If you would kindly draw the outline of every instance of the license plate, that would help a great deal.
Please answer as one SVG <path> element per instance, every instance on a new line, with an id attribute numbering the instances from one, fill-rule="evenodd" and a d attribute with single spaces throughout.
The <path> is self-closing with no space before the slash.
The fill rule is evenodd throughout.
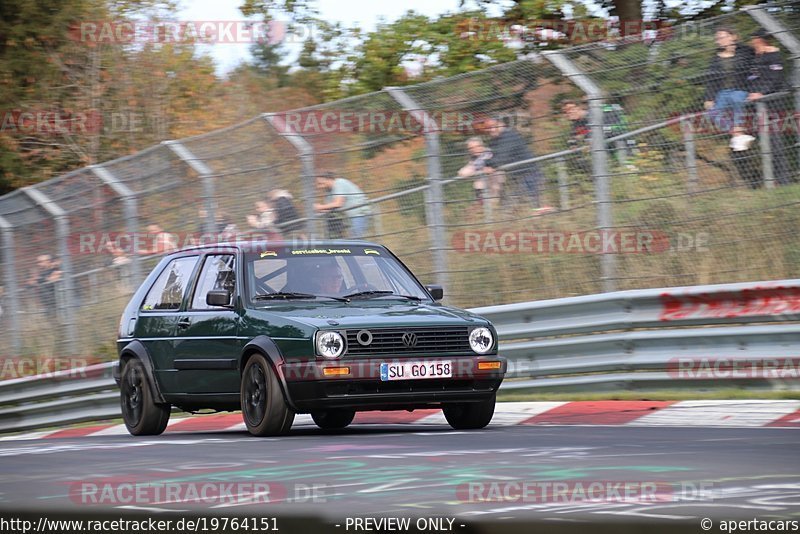
<path id="1" fill-rule="evenodd" d="M 409 361 L 411 362 L 385 363 L 381 363 L 380 369 L 381 375 L 381 381 L 408 380 L 439 378 L 452 378 L 452 361 Z"/>

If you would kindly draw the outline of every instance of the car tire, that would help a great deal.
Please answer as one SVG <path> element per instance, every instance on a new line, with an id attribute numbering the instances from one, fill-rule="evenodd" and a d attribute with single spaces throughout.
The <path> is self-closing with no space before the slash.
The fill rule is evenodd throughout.
<path id="1" fill-rule="evenodd" d="M 312 419 L 319 428 L 326 430 L 333 430 L 342 429 L 348 426 L 353 421 L 355 414 L 355 410 L 348 410 L 340 409 L 338 410 L 332 410 L 311 412 Z"/>
<path id="2" fill-rule="evenodd" d="M 131 435 L 160 435 L 166 428 L 169 420 L 171 408 L 170 404 L 163 404 L 155 403 L 152 393 L 150 380 L 142 362 L 137 359 L 132 359 L 125 364 L 120 378 L 120 396 L 121 410 L 126 427 Z"/>
<path id="3" fill-rule="evenodd" d="M 444 405 L 443 410 L 445 418 L 452 428 L 458 430 L 465 430 L 480 429 L 486 427 L 493 417 L 496 399 L 494 393 L 490 398 L 480 402 L 456 403 Z"/>
<path id="4" fill-rule="evenodd" d="M 273 436 L 287 434 L 294 420 L 294 413 L 288 406 L 285 400 L 277 377 L 270 364 L 262 354 L 254 354 L 246 363 L 241 380 L 240 397 L 243 420 L 249 432 L 255 436 Z"/>

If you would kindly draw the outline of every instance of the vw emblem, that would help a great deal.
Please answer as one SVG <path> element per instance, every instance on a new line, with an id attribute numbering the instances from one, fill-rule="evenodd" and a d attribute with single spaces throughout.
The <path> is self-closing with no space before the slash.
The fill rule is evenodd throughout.
<path id="1" fill-rule="evenodd" d="M 403 334 L 402 339 L 403 344 L 408 347 L 411 348 L 415 347 L 417 343 L 417 335 L 411 332 L 407 332 Z"/>

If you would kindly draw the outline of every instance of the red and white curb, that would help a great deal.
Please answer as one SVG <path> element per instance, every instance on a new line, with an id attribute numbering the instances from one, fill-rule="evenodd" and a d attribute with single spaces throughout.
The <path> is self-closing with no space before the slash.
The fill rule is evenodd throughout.
<path id="1" fill-rule="evenodd" d="M 498 402 L 491 426 L 543 425 L 652 426 L 748 427 L 800 428 L 800 400 L 722 400 L 718 401 L 593 401 L 567 402 Z M 246 430 L 239 412 L 172 418 L 165 433 L 196 432 L 229 432 Z M 441 410 L 426 409 L 409 412 L 361 412 L 356 415 L 353 425 L 410 425 L 447 426 Z M 4 436 L 0 441 L 124 435 L 128 433 L 123 424 L 99 424 L 92 426 L 76 427 Z M 314 426 L 311 417 L 305 413 L 295 417 L 294 427 Z"/>

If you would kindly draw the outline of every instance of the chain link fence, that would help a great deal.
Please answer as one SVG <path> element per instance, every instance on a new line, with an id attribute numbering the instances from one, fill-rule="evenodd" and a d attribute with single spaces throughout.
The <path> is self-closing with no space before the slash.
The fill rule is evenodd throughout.
<path id="1" fill-rule="evenodd" d="M 425 283 L 444 283 L 447 302 L 464 307 L 516 302 L 626 289 L 800 277 L 800 209 L 798 113 L 800 102 L 800 1 L 755 7 L 697 23 L 662 29 L 657 36 L 610 40 L 556 51 L 529 51 L 517 61 L 450 78 L 373 93 L 303 109 L 269 113 L 225 129 L 152 147 L 134 155 L 77 171 L 0 198 L 2 281 L 0 350 L 4 354 L 62 355 L 75 354 L 112 355 L 118 318 L 128 298 L 167 246 L 182 246 L 208 235 L 229 237 L 267 230 L 295 238 L 328 238 L 329 221 L 313 207 L 323 197 L 314 180 L 329 173 L 351 180 L 366 193 L 371 213 L 366 237 L 392 248 Z M 769 31 L 782 56 L 785 85 L 762 100 L 744 104 L 745 131 L 754 138 L 745 151 L 732 140 L 731 130 L 704 110 L 709 63 L 717 50 L 714 33 L 723 25 L 746 41 L 758 27 Z M 289 198 L 299 212 L 297 223 L 259 228 L 257 201 L 275 201 Z"/>

